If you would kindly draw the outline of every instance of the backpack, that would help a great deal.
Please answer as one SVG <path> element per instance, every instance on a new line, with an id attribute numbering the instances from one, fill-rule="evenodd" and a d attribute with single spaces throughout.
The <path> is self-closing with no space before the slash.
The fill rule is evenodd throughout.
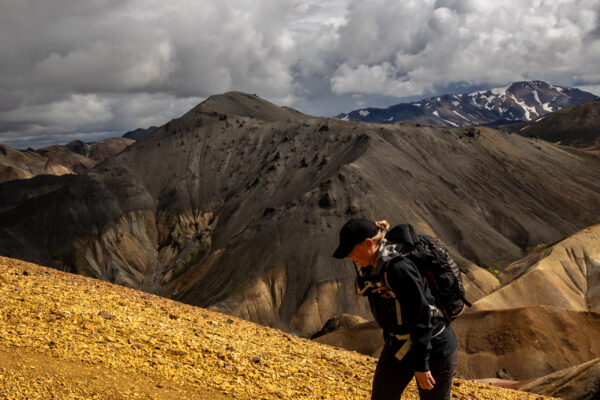
<path id="1" fill-rule="evenodd" d="M 465 298 L 465 291 L 460 270 L 456 262 L 447 249 L 438 239 L 425 235 L 418 235 L 410 224 L 402 224 L 391 229 L 386 235 L 386 240 L 400 246 L 402 252 L 409 253 L 405 256 L 412 261 L 427 279 L 432 293 L 435 299 L 436 305 L 444 315 L 448 323 L 463 313 L 466 306 L 472 306 Z"/>
<path id="2" fill-rule="evenodd" d="M 418 235 L 410 224 L 403 224 L 395 227 L 386 234 L 386 241 L 399 246 L 399 251 L 415 264 L 424 277 L 428 280 L 429 286 L 435 301 L 435 307 L 441 312 L 441 316 L 448 324 L 465 310 L 465 306 L 472 306 L 465 298 L 465 292 L 459 267 L 447 249 L 438 239 L 425 235 Z M 383 287 L 390 291 L 385 278 L 372 274 L 372 267 L 362 269 L 362 273 L 354 263 L 357 278 L 356 282 L 359 292 L 355 298 L 358 299 L 362 296 L 367 296 L 369 291 Z"/>

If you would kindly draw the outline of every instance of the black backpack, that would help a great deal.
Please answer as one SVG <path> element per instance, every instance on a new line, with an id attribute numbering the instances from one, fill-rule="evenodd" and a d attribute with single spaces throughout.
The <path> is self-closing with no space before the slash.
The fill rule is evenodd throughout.
<path id="1" fill-rule="evenodd" d="M 465 292 L 459 267 L 447 249 L 438 239 L 425 235 L 418 235 L 410 224 L 402 224 L 391 229 L 386 235 L 386 241 L 399 245 L 403 253 L 409 253 L 405 256 L 412 261 L 427 279 L 431 290 L 436 302 L 436 306 L 441 310 L 448 322 L 462 314 L 466 306 L 472 306 L 465 298 Z"/>

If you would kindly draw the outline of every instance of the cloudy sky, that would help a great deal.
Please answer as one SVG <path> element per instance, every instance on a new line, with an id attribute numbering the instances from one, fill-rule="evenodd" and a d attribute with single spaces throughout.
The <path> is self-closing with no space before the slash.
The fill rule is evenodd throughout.
<path id="1" fill-rule="evenodd" d="M 255 93 L 277 104 L 290 106 L 312 115 L 329 116 L 367 106 L 384 106 L 450 92 L 464 92 L 503 85 L 518 80 L 537 79 L 560 85 L 575 86 L 600 95 L 600 1 L 594 0 L 188 0 L 0 0 L 0 142 L 22 148 L 81 139 L 89 141 L 120 134 L 135 128 L 162 124 L 180 115 L 210 95 L 233 90 Z"/>

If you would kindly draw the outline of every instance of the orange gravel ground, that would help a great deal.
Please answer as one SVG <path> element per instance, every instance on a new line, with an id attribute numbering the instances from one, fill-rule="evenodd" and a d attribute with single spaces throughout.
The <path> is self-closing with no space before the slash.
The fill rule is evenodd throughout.
<path id="1" fill-rule="evenodd" d="M 370 385 L 376 362 L 373 358 L 309 341 L 271 328 L 105 282 L 63 272 L 0 256 L 0 399 L 201 399 L 219 400 L 238 399 L 369 399 Z M 461 400 L 482 399 L 545 399 L 549 398 L 463 380 L 455 380 L 453 398 Z M 412 382 L 403 399 L 417 399 L 416 388 Z"/>

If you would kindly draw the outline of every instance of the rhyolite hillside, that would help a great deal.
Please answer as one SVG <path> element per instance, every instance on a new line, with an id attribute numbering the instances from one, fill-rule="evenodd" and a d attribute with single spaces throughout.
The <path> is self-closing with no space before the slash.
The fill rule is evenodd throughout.
<path id="1" fill-rule="evenodd" d="M 87 143 L 77 140 L 64 145 L 54 145 L 35 150 L 31 149 L 19 150 L 0 143 L 0 183 L 20 179 L 28 179 L 40 175 L 50 175 L 83 174 L 100 162 L 119 153 L 134 141 L 126 138 L 110 138 L 95 142 Z"/>
<path id="2" fill-rule="evenodd" d="M 485 128 L 449 128 L 411 124 L 380 125 L 310 117 L 288 108 L 275 106 L 255 96 L 235 92 L 211 98 L 81 176 L 57 181 L 42 180 L 34 196 L 29 192 L 31 186 L 14 184 L 8 188 L 0 184 L 0 254 L 27 260 L 129 286 L 192 304 L 208 307 L 264 324 L 307 335 L 317 332 L 330 317 L 343 313 L 370 316 L 365 301 L 354 301 L 354 272 L 348 262 L 331 259 L 340 227 L 347 219 L 359 216 L 399 223 L 410 222 L 423 232 L 434 232 L 453 249 L 472 286 L 471 300 L 476 300 L 498 287 L 497 279 L 480 266 L 496 272 L 538 243 L 550 243 L 598 221 L 600 205 L 600 159 L 586 152 Z"/>

